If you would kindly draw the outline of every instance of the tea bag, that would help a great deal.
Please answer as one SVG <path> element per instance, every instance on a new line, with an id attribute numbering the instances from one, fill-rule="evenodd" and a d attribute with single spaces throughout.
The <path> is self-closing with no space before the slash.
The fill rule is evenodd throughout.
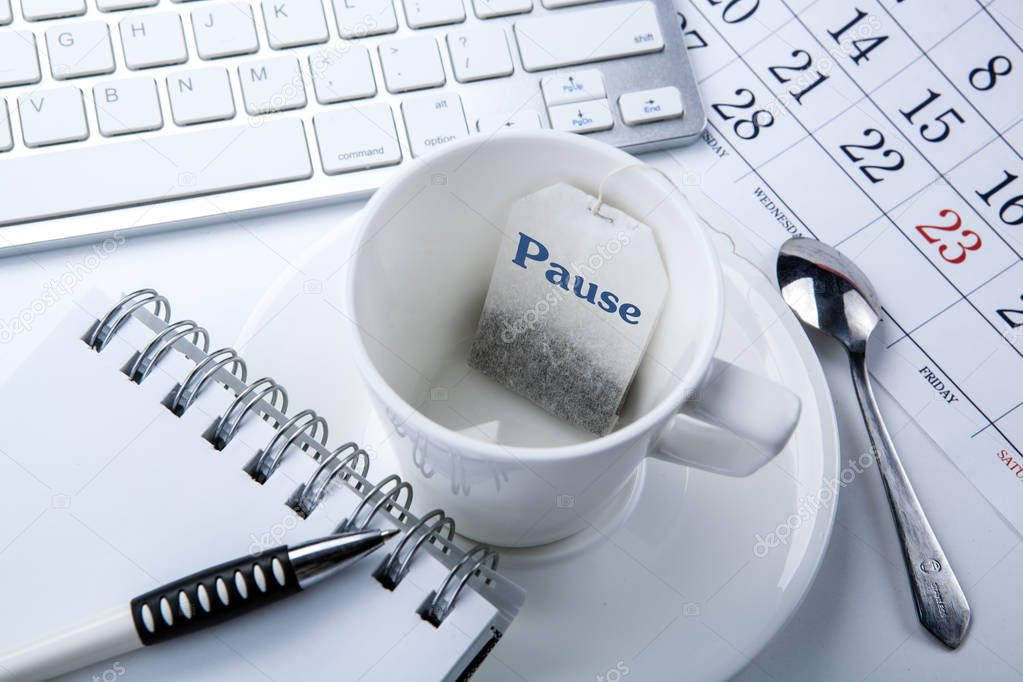
<path id="1" fill-rule="evenodd" d="M 558 417 L 593 433 L 603 436 L 615 427 L 626 395 L 656 325 L 667 289 L 667 276 L 651 229 L 640 221 L 570 185 L 559 183 L 519 199 L 510 208 L 479 325 L 470 351 L 469 364 Z"/>

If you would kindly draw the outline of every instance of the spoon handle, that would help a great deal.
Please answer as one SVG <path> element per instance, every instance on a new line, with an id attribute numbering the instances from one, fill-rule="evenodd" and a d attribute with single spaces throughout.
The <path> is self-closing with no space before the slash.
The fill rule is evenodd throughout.
<path id="1" fill-rule="evenodd" d="M 957 648 L 965 637 L 970 621 L 971 614 L 968 602 L 927 519 L 902 465 L 879 410 L 867 371 L 865 353 L 852 353 L 850 357 L 853 381 L 898 532 L 919 618 L 926 629 L 950 648 Z"/>

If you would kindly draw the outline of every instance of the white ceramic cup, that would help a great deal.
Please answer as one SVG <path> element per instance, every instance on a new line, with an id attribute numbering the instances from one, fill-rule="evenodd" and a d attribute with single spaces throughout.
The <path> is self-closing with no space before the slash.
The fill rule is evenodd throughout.
<path id="1" fill-rule="evenodd" d="M 441 507 L 457 520 L 457 531 L 473 539 L 504 546 L 537 545 L 564 538 L 584 528 L 594 515 L 625 492 L 639 465 L 648 456 L 732 475 L 746 475 L 758 469 L 783 448 L 799 419 L 799 398 L 782 386 L 714 357 L 725 313 L 721 266 L 706 229 L 676 188 L 648 168 L 622 170 L 606 183 L 605 201 L 647 223 L 655 234 L 670 282 L 664 308 L 615 430 L 601 438 L 579 431 L 469 368 L 466 361 L 483 305 L 500 240 L 507 211 L 512 201 L 553 183 L 566 182 L 594 195 L 605 176 L 637 159 L 613 147 L 571 134 L 505 132 L 493 137 L 479 136 L 450 146 L 410 165 L 374 196 L 365 209 L 354 245 L 346 298 L 356 364 L 390 425 L 404 476 L 414 486 L 417 510 Z"/>

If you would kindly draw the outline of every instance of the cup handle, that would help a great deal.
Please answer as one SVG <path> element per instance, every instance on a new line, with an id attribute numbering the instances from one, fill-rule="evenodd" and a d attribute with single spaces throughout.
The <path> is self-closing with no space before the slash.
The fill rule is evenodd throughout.
<path id="1" fill-rule="evenodd" d="M 663 460 L 733 476 L 746 476 L 759 469 L 783 449 L 797 425 L 801 409 L 800 399 L 793 392 L 777 383 L 728 362 L 715 358 L 699 389 L 671 419 L 655 440 L 650 456 Z"/>

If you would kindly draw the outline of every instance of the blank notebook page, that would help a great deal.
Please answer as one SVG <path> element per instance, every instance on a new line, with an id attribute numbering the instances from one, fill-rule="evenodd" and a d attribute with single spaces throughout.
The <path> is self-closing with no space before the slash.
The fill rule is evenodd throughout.
<path id="1" fill-rule="evenodd" d="M 108 299 L 86 299 L 0 389 L 0 519 L 0 650 L 6 650 L 91 617 L 158 586 L 214 564 L 282 544 L 293 544 L 330 533 L 358 507 L 359 495 L 338 484 L 305 520 L 284 504 L 296 487 L 309 478 L 316 466 L 310 455 L 291 447 L 280 468 L 261 486 L 242 469 L 276 433 L 272 424 L 249 414 L 235 438 L 219 453 L 202 435 L 235 398 L 234 392 L 212 382 L 181 418 L 161 403 L 195 364 L 177 352 L 168 353 L 141 385 L 131 382 L 122 369 L 153 337 L 153 332 L 133 317 L 98 354 L 81 339 L 110 306 Z M 416 611 L 449 570 L 426 552 L 417 552 L 409 575 L 391 592 L 371 575 L 395 545 L 395 540 L 337 576 L 284 601 L 217 627 L 97 664 L 66 677 L 81 680 L 125 675 L 136 680 L 443 680 L 495 619 L 497 608 L 471 589 L 463 590 L 451 615 L 437 628 L 420 617 Z M 391 518 L 378 513 L 370 527 L 391 527 Z M 345 434 L 332 434 L 331 444 L 345 442 Z"/>

